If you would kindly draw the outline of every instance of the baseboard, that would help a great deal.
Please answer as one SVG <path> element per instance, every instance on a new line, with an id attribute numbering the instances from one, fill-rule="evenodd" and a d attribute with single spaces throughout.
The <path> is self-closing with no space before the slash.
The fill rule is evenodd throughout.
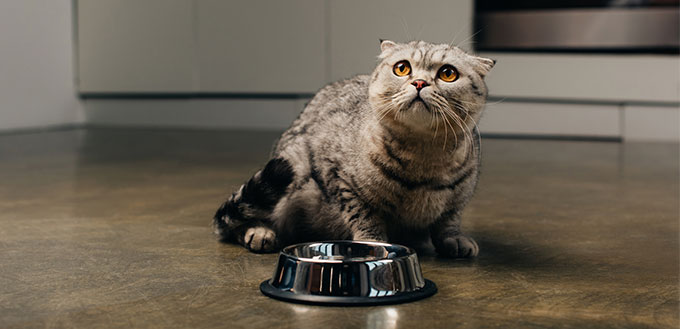
<path id="1" fill-rule="evenodd" d="M 662 104 L 657 106 L 653 104 L 646 105 L 564 103 L 544 101 L 506 101 L 491 101 L 480 123 L 480 130 L 485 137 L 505 138 L 559 139 L 609 141 L 651 141 L 680 142 L 680 107 Z M 156 99 L 97 98 L 82 100 L 85 116 L 84 123 L 64 124 L 1 130 L 0 135 L 31 133 L 70 129 L 107 127 L 112 128 L 167 129 L 258 130 L 274 131 L 286 129 L 304 108 L 307 98 L 266 98 L 224 99 L 218 98 Z"/>
<path id="2" fill-rule="evenodd" d="M 84 128 L 86 125 L 82 123 L 69 123 L 67 124 L 59 124 L 40 126 L 30 127 L 14 128 L 4 129 L 0 130 L 0 136 L 5 135 L 10 135 L 29 134 L 49 132 L 56 131 L 71 130 Z"/>
<path id="3" fill-rule="evenodd" d="M 122 126 L 136 126 L 177 128 L 232 129 L 270 130 L 278 130 L 287 128 L 303 109 L 308 99 L 295 98 L 293 99 L 84 99 L 84 104 L 86 115 L 86 122 L 91 125 Z"/>

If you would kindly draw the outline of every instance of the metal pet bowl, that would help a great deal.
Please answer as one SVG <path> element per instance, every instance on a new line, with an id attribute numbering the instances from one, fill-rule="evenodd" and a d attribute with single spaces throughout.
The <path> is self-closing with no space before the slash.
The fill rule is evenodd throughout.
<path id="1" fill-rule="evenodd" d="M 418 300 L 435 294 L 437 290 L 436 285 L 431 281 L 423 278 L 417 255 L 411 248 L 394 244 L 375 242 L 349 241 L 328 241 L 291 245 L 282 250 L 272 279 L 263 281 L 259 287 L 263 294 L 273 298 L 296 303 L 334 305 L 361 305 L 394 304 Z"/>

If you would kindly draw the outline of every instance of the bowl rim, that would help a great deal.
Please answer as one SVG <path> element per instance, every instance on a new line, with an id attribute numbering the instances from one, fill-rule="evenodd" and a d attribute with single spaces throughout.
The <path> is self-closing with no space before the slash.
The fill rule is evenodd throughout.
<path id="1" fill-rule="evenodd" d="M 435 283 L 428 279 L 424 279 L 425 285 L 421 288 L 416 290 L 405 292 L 399 292 L 393 295 L 376 297 L 362 296 L 338 296 L 316 295 L 300 294 L 285 290 L 281 290 L 272 286 L 269 279 L 262 282 L 259 287 L 262 294 L 269 297 L 282 301 L 300 304 L 327 306 L 369 306 L 399 304 L 415 301 L 429 297 L 437 293 L 438 289 Z"/>
<path id="2" fill-rule="evenodd" d="M 415 250 L 407 246 L 387 242 L 362 240 L 326 240 L 322 241 L 316 241 L 299 243 L 287 246 L 281 249 L 280 254 L 281 255 L 291 259 L 309 263 L 334 263 L 338 264 L 343 263 L 351 264 L 358 263 L 364 263 L 376 261 L 385 262 L 391 262 L 396 259 L 400 259 L 406 257 L 417 256 Z M 355 244 L 359 244 L 373 246 L 394 247 L 403 248 L 407 254 L 407 255 L 391 258 L 378 258 L 370 260 L 362 259 L 344 259 L 340 260 L 334 259 L 318 259 L 293 255 L 287 251 L 299 247 L 308 245 L 321 244 L 323 243 L 332 243 Z"/>

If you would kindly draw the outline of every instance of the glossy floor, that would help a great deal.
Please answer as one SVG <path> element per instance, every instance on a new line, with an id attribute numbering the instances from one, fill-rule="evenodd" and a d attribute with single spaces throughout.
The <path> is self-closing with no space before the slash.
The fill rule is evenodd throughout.
<path id="1" fill-rule="evenodd" d="M 485 328 L 494 327 L 507 328 L 678 328 L 679 240 L 678 145 L 484 139 L 483 173 L 477 195 L 464 214 L 463 227 L 480 243 L 481 255 L 473 261 L 441 259 L 427 254 L 421 257 L 424 275 L 438 284 L 439 294 L 416 303 L 378 307 L 350 308 L 302 306 L 272 300 L 260 294 L 258 284 L 271 275 L 277 255 L 252 254 L 237 246 L 217 243 L 210 229 L 211 216 L 222 199 L 264 163 L 277 133 L 164 131 L 97 129 L 0 136 L 0 328 L 46 327 L 85 328 L 111 327 L 186 328 Z"/>

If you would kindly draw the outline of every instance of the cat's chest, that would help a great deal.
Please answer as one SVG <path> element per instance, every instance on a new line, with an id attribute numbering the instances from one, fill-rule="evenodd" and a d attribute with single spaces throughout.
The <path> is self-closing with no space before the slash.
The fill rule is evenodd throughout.
<path id="1" fill-rule="evenodd" d="M 394 193 L 390 196 L 385 195 L 390 198 L 395 205 L 394 210 L 393 217 L 411 226 L 415 226 L 428 225 L 438 218 L 441 213 L 445 211 L 452 195 L 448 190 L 433 190 L 426 188 L 411 190 L 404 190 Z"/>
<path id="2" fill-rule="evenodd" d="M 439 187 L 439 179 L 432 181 L 406 181 L 406 177 L 391 177 L 387 175 L 375 173 L 372 177 L 365 180 L 368 184 L 364 185 L 364 191 L 369 193 L 368 199 L 372 199 L 373 206 L 382 210 L 391 221 L 396 221 L 411 227 L 427 226 L 436 220 L 447 208 L 455 196 L 452 189 Z"/>
<path id="3" fill-rule="evenodd" d="M 424 153 L 411 152 L 395 147 L 390 148 L 385 145 L 381 147 L 376 147 L 367 155 L 361 181 L 368 186 L 377 206 L 383 209 L 391 217 L 413 227 L 429 225 L 448 209 L 456 197 L 455 188 L 451 188 L 451 184 L 460 176 L 460 172 L 464 167 L 466 156 L 465 149 L 458 150 L 452 154 L 439 155 L 434 152 Z"/>

